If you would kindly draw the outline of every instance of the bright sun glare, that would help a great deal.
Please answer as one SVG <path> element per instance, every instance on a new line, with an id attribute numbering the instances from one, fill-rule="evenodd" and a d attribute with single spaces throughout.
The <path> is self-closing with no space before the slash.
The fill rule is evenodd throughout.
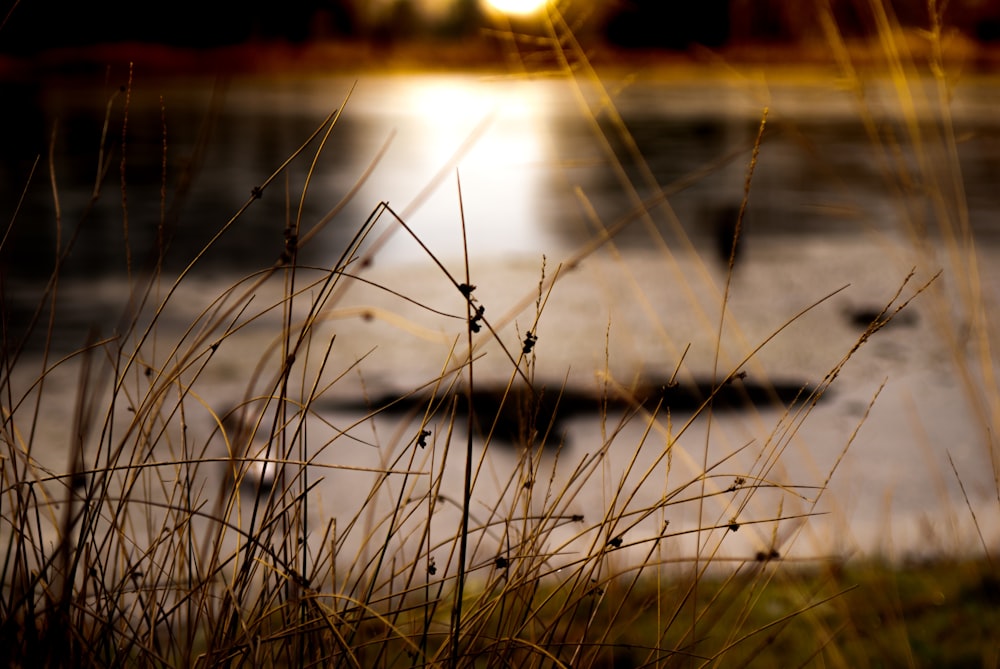
<path id="1" fill-rule="evenodd" d="M 523 15 L 532 13 L 540 10 L 549 0 L 488 0 L 488 4 L 498 11 L 510 14 L 519 14 Z"/>

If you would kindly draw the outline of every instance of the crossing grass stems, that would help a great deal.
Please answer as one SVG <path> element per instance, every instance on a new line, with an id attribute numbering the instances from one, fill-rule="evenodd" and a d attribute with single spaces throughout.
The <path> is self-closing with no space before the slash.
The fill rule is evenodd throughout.
<path id="1" fill-rule="evenodd" d="M 608 125 L 586 107 L 596 137 L 635 207 L 606 226 L 590 211 L 598 236 L 553 269 L 543 260 L 537 285 L 526 286 L 518 317 L 531 324 L 513 333 L 514 316 L 495 316 L 477 292 L 475 263 L 465 256 L 463 276 L 454 276 L 408 224 L 408 213 L 379 202 L 329 267 L 303 266 L 299 253 L 332 221 L 349 226 L 342 213 L 385 151 L 319 222 L 303 220 L 304 205 L 322 153 L 337 142 L 337 121 L 351 111 L 350 96 L 262 184 L 248 185 L 248 199 L 175 277 L 163 272 L 164 234 L 159 234 L 153 267 L 144 275 L 129 246 L 127 114 L 131 84 L 109 98 L 91 205 L 105 196 L 115 113 L 121 113 L 120 180 L 129 292 L 120 329 L 111 337 L 93 338 L 65 357 L 27 352 L 5 329 L 2 384 L 0 652 L 9 666 L 451 666 L 739 666 L 755 657 L 773 657 L 787 666 L 817 662 L 850 667 L 868 633 L 858 620 L 856 589 L 883 588 L 896 572 L 847 567 L 840 556 L 797 563 L 784 559 L 799 531 L 779 540 L 777 528 L 807 524 L 841 459 L 820 479 L 784 491 L 808 503 L 803 513 L 786 513 L 781 501 L 762 514 L 753 499 L 773 487 L 768 473 L 851 356 L 915 299 L 934 300 L 934 278 L 918 285 L 907 275 L 841 360 L 790 405 L 750 468 L 734 474 L 707 456 L 686 476 L 676 464 L 687 428 L 696 420 L 712 421 L 713 393 L 740 377 L 745 362 L 717 372 L 717 382 L 688 421 L 676 426 L 667 406 L 637 404 L 622 417 L 601 413 L 602 449 L 582 456 L 566 450 L 551 424 L 537 422 L 541 394 L 561 392 L 537 384 L 538 328 L 562 278 L 598 252 L 613 252 L 616 232 L 655 217 L 668 194 L 655 180 L 637 185 L 626 175 L 609 135 L 641 166 L 643 157 L 562 13 L 553 7 L 547 15 L 547 48 L 570 88 L 596 90 L 606 102 Z M 312 438 L 325 395 L 363 374 L 365 359 L 342 362 L 332 320 L 350 288 L 360 283 L 415 303 L 456 336 L 437 374 L 415 390 L 432 390 L 412 422 L 378 443 L 384 465 L 369 469 L 371 488 L 358 491 L 358 507 L 324 514 L 310 501 L 321 480 L 339 466 L 320 456 L 355 445 L 351 432 L 374 417 L 368 414 L 322 443 Z M 160 326 L 204 255 L 266 193 L 279 189 L 288 166 L 309 161 L 297 205 L 289 201 L 283 248 L 275 249 L 275 261 L 216 296 L 180 335 Z M 504 419 L 473 412 L 480 352 L 495 345 L 510 366 L 502 402 L 518 403 L 520 459 L 496 500 L 476 500 L 476 490 Z M 454 311 L 442 310 L 365 277 L 366 268 L 390 235 L 410 235 L 453 289 Z M 242 380 L 246 395 L 232 411 L 216 406 L 201 380 L 230 340 L 266 323 L 280 322 L 275 340 Z M 659 449 L 651 468 L 620 478 L 603 509 L 573 510 L 580 489 L 599 482 L 608 449 L 629 422 L 641 426 L 629 473 L 641 449 Z M 68 369 L 78 376 L 66 469 L 54 469 L 39 459 L 48 392 Z M 936 182 L 934 213 L 955 266 L 966 266 L 975 255 L 958 186 Z M 50 176 L 59 233 L 55 267 L 25 336 L 52 340 L 62 259 L 71 252 L 79 225 L 65 239 L 55 171 Z M 902 98 L 908 96 L 914 68 L 896 48 L 892 20 L 879 0 L 872 0 L 888 65 Z M 989 323 L 980 315 L 978 275 L 968 271 L 961 292 L 972 317 L 970 340 L 988 359 Z M 737 559 L 722 556 L 728 538 L 753 525 L 772 529 L 772 543 Z M 996 428 L 997 387 L 972 385 L 977 373 L 965 376 L 985 427 Z M 865 110 L 859 75 L 826 9 L 827 36 Z M 890 141 L 865 117 L 890 184 L 904 180 Z M 913 658 L 902 613 L 887 603 L 881 614 L 897 635 L 888 652 Z M 631 504 L 638 486 L 656 476 L 669 480 L 660 503 L 642 509 Z M 459 183 L 462 148 L 430 181 L 424 194 Z M 954 152 L 955 138 L 947 121 L 946 82 L 938 72 L 943 119 L 932 138 Z M 669 510 L 698 507 L 696 527 L 671 527 Z M 463 466 L 461 493 L 443 489 L 444 468 Z M 958 588 L 982 585 L 974 562 L 957 571 Z M 210 438 L 187 429 L 197 414 L 209 417 Z M 813 309 L 829 308 L 821 294 L 771 336 Z M 169 135 L 163 122 L 163 199 L 166 195 Z M 460 521 L 447 532 L 433 520 L 450 509 Z M 629 394 L 605 374 L 604 397 Z M 693 535 L 695 550 L 690 555 L 667 546 Z M 273 481 L 254 474 L 257 460 L 274 467 Z M 265 286 L 280 286 L 279 299 L 260 305 Z M 707 504 L 727 498 L 722 516 L 710 517 Z M 751 160 L 740 217 L 753 194 Z M 768 148 L 762 131 L 752 148 L 753 161 Z M 731 261 L 718 312 L 724 314 L 733 265 Z M 556 467 L 573 472 L 557 488 Z M 985 460 L 996 469 L 996 446 L 990 446 Z M 639 185 L 652 188 L 652 200 L 639 198 Z M 858 432 L 844 434 L 844 456 Z M 734 255 L 741 226 L 738 217 L 731 246 Z M 659 533 L 637 531 L 654 519 Z M 941 40 L 942 25 L 933 24 L 932 40 Z M 954 330 L 942 315 L 942 337 Z M 455 233 L 466 236 L 464 212 Z"/>

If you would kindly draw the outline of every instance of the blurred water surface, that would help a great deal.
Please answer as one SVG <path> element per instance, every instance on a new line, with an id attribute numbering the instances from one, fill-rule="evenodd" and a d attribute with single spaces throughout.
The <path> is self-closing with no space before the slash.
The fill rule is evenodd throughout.
<path id="1" fill-rule="evenodd" d="M 471 255 L 535 255 L 573 250 L 593 235 L 574 189 L 579 188 L 607 226 L 633 207 L 622 176 L 646 199 L 662 187 L 684 232 L 700 243 L 712 235 L 719 214 L 740 204 L 752 141 L 765 105 L 771 112 L 747 220 L 747 237 L 781 234 L 833 234 L 900 227 L 899 192 L 886 168 L 920 168 L 919 160 L 943 161 L 951 157 L 934 154 L 943 116 L 932 84 L 910 92 L 921 128 L 910 127 L 889 81 L 870 85 L 862 106 L 852 92 L 814 83 L 766 85 L 728 80 L 644 81 L 608 84 L 615 108 L 612 112 L 593 85 L 556 80 L 508 80 L 449 75 L 235 81 L 136 81 L 126 95 L 113 86 L 4 86 L 5 113 L 12 128 L 3 153 L 2 209 L 11 216 L 24 194 L 12 229 L 17 250 L 4 257 L 13 277 L 44 277 L 51 267 L 58 226 L 47 162 L 50 145 L 64 244 L 100 182 L 100 199 L 84 222 L 64 274 L 102 276 L 123 272 L 123 181 L 128 213 L 129 241 L 137 264 L 151 262 L 160 229 L 169 240 L 168 267 L 184 267 L 260 185 L 354 90 L 319 159 L 300 213 L 303 227 L 310 227 L 340 201 L 388 142 L 366 183 L 307 257 L 319 263 L 336 253 L 380 200 L 403 212 L 430 248 L 447 255 L 459 249 L 456 171 L 460 173 Z M 993 111 L 1000 95 L 992 82 L 971 83 L 947 92 L 971 223 L 981 237 L 992 239 L 997 232 L 994 179 L 1000 147 L 1000 123 Z M 267 191 L 199 264 L 205 272 L 246 272 L 279 257 L 286 221 L 296 219 L 306 175 L 316 142 Z M 648 231 L 633 225 L 618 237 L 625 246 L 648 244 Z M 654 219 L 668 240 L 678 231 L 662 211 Z M 615 120 L 619 114 L 635 145 L 630 147 Z M 429 185 L 434 191 L 425 201 L 413 202 Z M 915 147 L 912 131 L 920 130 L 924 144 Z M 616 175 L 611 156 L 621 161 L 623 173 Z M 34 158 L 42 162 L 28 183 Z"/>
<path id="2" fill-rule="evenodd" d="M 679 365 L 706 378 L 731 369 L 803 307 L 849 284 L 836 298 L 804 317 L 753 358 L 752 375 L 818 382 L 858 339 L 857 315 L 884 306 L 912 267 L 920 283 L 942 268 L 939 308 L 915 303 L 913 317 L 873 339 L 797 437 L 805 445 L 787 450 L 782 478 L 822 483 L 879 387 L 887 387 L 836 480 L 831 503 L 851 531 L 822 530 L 813 551 L 876 547 L 896 537 L 908 549 L 934 535 L 939 543 L 971 537 L 955 479 L 940 475 L 950 454 L 979 500 L 989 497 L 991 478 L 981 430 L 953 362 L 957 352 L 939 334 L 974 319 L 962 301 L 964 278 L 940 229 L 933 194 L 944 192 L 961 223 L 961 201 L 983 258 L 983 300 L 994 299 L 1000 153 L 999 92 L 993 82 L 972 82 L 941 93 L 930 80 L 909 91 L 916 113 L 909 115 L 890 81 L 871 83 L 860 105 L 854 91 L 808 82 L 771 83 L 706 80 L 611 82 L 605 91 L 588 83 L 423 74 L 415 76 L 263 80 L 135 82 L 127 96 L 112 86 L 7 87 L 2 93 L 12 132 L 1 161 L 0 211 L 15 219 L 3 258 L 10 331 L 17 339 L 53 266 L 54 248 L 74 244 L 63 267 L 54 349 L 74 350 L 93 326 L 106 336 L 121 330 L 129 257 L 136 278 L 161 257 L 168 278 L 185 268 L 260 185 L 347 98 L 346 105 L 321 152 L 315 141 L 204 254 L 160 318 L 162 341 L 197 319 L 211 298 L 281 257 L 288 226 L 300 220 L 302 235 L 342 201 L 370 167 L 370 173 L 340 212 L 302 252 L 301 263 L 329 268 L 380 202 L 388 202 L 445 265 L 462 277 L 463 219 L 475 293 L 515 350 L 532 320 L 543 254 L 548 275 L 613 224 L 641 209 L 605 248 L 569 268 L 536 328 L 540 374 L 587 388 L 604 372 L 627 384 L 635 375 L 666 380 Z M 359 287 L 342 307 L 334 332 L 342 367 L 366 355 L 365 391 L 375 396 L 406 391 L 438 374 L 451 341 L 462 331 L 385 292 Z M 387 234 L 367 270 L 369 279 L 429 305 L 461 315 L 461 302 L 425 251 L 385 215 L 367 242 Z M 280 330 L 280 321 L 261 319 L 244 340 L 234 336 L 201 379 L 219 403 L 239 400 L 250 377 L 248 366 Z M 721 256 L 743 195 L 754 141 L 765 106 L 769 115 L 754 177 L 722 344 L 716 347 L 725 266 Z M 766 444 L 781 411 L 767 409 L 719 419 L 711 432 L 712 451 L 721 455 L 749 443 Z M 598 449 L 602 427 L 586 414 L 568 423 L 566 444 L 579 455 Z M 52 461 L 57 468 L 74 385 L 66 382 L 64 407 L 52 411 Z M 600 509 L 622 464 L 618 461 L 577 504 Z M 510 373 L 508 360 L 495 350 L 480 363 L 484 378 L 502 381 Z M 337 449 L 332 460 L 384 464 L 388 455 L 366 448 L 349 456 Z M 339 473 L 330 473 L 333 507 L 351 505 Z M 691 429 L 694 464 L 710 438 L 704 426 Z M 390 313 L 410 324 L 403 328 L 358 317 Z M 260 306 L 280 301 L 280 285 L 260 289 Z M 330 391 L 336 397 L 361 392 L 345 380 Z M 643 430 L 630 426 L 621 437 L 634 447 Z M 663 494 L 662 485 L 634 503 L 648 504 Z M 36 353 L 45 340 L 36 332 L 26 343 Z M 947 127 L 954 127 L 956 155 L 949 152 Z M 334 401 L 328 415 L 350 424 Z M 400 418 L 382 432 L 407 429 Z M 302 196 L 314 155 L 315 169 Z"/>

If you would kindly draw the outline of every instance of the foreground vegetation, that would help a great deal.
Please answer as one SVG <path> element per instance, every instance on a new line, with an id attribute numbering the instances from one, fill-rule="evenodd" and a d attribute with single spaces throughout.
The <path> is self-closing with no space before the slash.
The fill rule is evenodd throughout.
<path id="1" fill-rule="evenodd" d="M 731 576 L 703 578 L 699 586 L 703 597 L 714 604 L 696 623 L 697 637 L 691 635 L 691 607 L 683 607 L 677 622 L 665 628 L 662 607 L 681 598 L 690 584 L 682 580 L 656 584 L 645 581 L 626 594 L 615 585 L 566 622 L 566 639 L 586 638 L 586 627 L 608 631 L 604 643 L 593 650 L 591 666 L 646 666 L 688 664 L 700 665 L 718 656 L 717 666 L 979 667 L 996 666 L 999 651 L 995 631 L 1000 620 L 1000 589 L 995 568 L 987 562 L 941 560 L 925 563 L 889 564 L 875 560 L 863 560 L 844 565 L 835 562 L 806 568 L 801 565 L 747 565 Z M 662 648 L 682 648 L 684 658 L 664 655 Z M 649 645 L 651 639 L 658 640 L 656 648 Z"/>
<path id="2" fill-rule="evenodd" d="M 986 536 L 976 559 L 948 553 L 921 564 L 882 563 L 872 556 L 791 557 L 800 528 L 811 521 L 841 458 L 813 480 L 777 484 L 773 471 L 851 357 L 916 300 L 937 299 L 935 277 L 919 282 L 906 275 L 836 364 L 787 400 L 766 442 L 734 473 L 735 454 L 687 447 L 694 419 L 710 421 L 723 394 L 776 380 L 746 378 L 766 339 L 728 369 L 718 364 L 739 233 L 759 154 L 766 149 L 767 110 L 746 160 L 746 192 L 733 226 L 726 278 L 718 294 L 716 363 L 708 386 L 691 383 L 687 348 L 677 352 L 675 373 L 656 394 L 615 379 L 608 359 L 598 409 L 602 447 L 575 460 L 563 449 L 551 393 L 569 402 L 571 389 L 542 388 L 536 381 L 541 329 L 560 279 L 603 247 L 614 257 L 614 234 L 659 215 L 664 193 L 643 201 L 637 188 L 643 156 L 605 98 L 589 120 L 635 209 L 606 224 L 592 216 L 596 240 L 554 269 L 543 264 L 516 323 L 488 311 L 472 265 L 451 271 L 410 229 L 405 213 L 379 202 L 365 221 L 341 221 L 342 201 L 319 221 L 302 220 L 302 206 L 323 152 L 335 149 L 333 130 L 350 103 L 338 109 L 263 184 L 249 185 L 246 205 L 220 226 L 205 252 L 280 184 L 288 164 L 310 164 L 299 197 L 286 196 L 288 212 L 274 262 L 205 300 L 188 328 L 177 331 L 166 318 L 197 277 L 201 254 L 175 276 L 162 271 L 167 239 L 157 236 L 151 267 L 139 267 L 129 249 L 128 168 L 124 151 L 116 165 L 108 139 L 114 103 L 100 141 L 93 200 L 78 216 L 81 225 L 119 173 L 129 290 L 117 329 L 64 356 L 52 343 L 61 283 L 60 266 L 73 247 L 60 241 L 54 270 L 23 333 L 4 330 L 0 515 L 0 654 L 9 666 L 574 666 L 995 666 L 1000 658 L 1000 589 Z M 364 415 L 351 425 L 332 425 L 323 402 L 364 373 L 366 360 L 339 356 L 337 334 L 346 313 L 388 327 L 414 308 L 450 337 L 437 367 L 410 395 L 420 398 L 387 434 L 372 426 L 393 410 L 366 397 Z M 987 434 L 995 433 L 990 324 L 983 315 L 973 244 L 954 184 L 926 160 L 914 169 L 894 155 L 899 146 L 866 118 L 874 143 L 883 142 L 886 175 L 914 223 L 924 221 L 910 190 L 918 176 L 947 249 L 969 320 L 952 351 L 971 347 L 980 366 L 960 373 Z M 410 236 L 458 306 L 447 310 L 421 296 L 421 285 L 380 285 L 365 273 L 389 234 Z M 569 84 L 606 91 L 558 11 L 551 12 L 546 50 Z M 231 346 L 261 330 L 260 355 L 230 371 L 244 398 L 230 410 L 215 406 L 210 378 Z M 300 263 L 301 252 L 334 220 L 354 233 L 338 258 L 321 268 Z M 331 512 L 320 503 L 322 479 L 347 471 L 365 474 L 346 506 Z M 488 455 L 503 440 L 517 441 L 517 466 L 497 478 L 495 497 L 481 496 L 491 474 Z M 345 293 L 359 286 L 398 301 L 398 313 L 348 311 Z M 488 346 L 505 379 L 487 412 L 480 401 Z M 700 393 L 691 420 L 675 418 L 669 405 L 674 382 Z M 886 55 L 904 99 L 910 72 L 885 25 Z M 573 503 L 585 486 L 608 487 L 608 508 L 576 510 Z M 928 137 L 912 116 L 906 131 L 952 150 L 956 140 L 945 122 Z M 658 477 L 664 482 L 660 501 L 637 503 L 637 489 Z M 731 553 L 727 548 L 756 528 L 772 541 Z M 628 462 L 620 479 L 608 475 L 611 447 Z M 852 66 L 830 25 L 832 45 L 849 80 Z M 73 384 L 72 411 L 48 400 Z M 361 444 L 379 455 L 360 464 L 347 458 Z M 827 301 L 821 295 L 801 312 L 784 315 L 790 325 Z M 985 443 L 982 466 L 997 469 L 996 445 Z M 1000 511 L 968 506 L 974 525 Z M 60 224 L 59 190 L 54 171 L 49 174 Z M 45 442 L 55 426 L 65 452 Z M 942 336 L 955 336 L 954 322 L 943 316 Z M 843 458 L 857 431 L 843 434 Z M 15 321 L 4 294 L 4 323 Z M 127 105 L 129 88 L 111 102 Z M 627 285 L 629 300 L 646 298 Z"/>

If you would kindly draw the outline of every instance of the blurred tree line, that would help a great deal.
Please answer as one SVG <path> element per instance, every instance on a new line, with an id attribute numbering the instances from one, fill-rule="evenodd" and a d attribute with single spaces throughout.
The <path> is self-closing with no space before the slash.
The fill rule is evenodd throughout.
<path id="1" fill-rule="evenodd" d="M 604 34 L 611 42 L 622 46 L 685 49 L 694 44 L 717 48 L 729 44 L 807 42 L 823 38 L 821 19 L 824 11 L 831 12 L 842 34 L 848 38 L 869 36 L 878 32 L 872 5 L 881 4 L 900 26 L 927 29 L 931 24 L 930 10 L 939 11 L 941 24 L 958 30 L 970 38 L 982 41 L 1000 41 L 1000 1 L 995 0 L 616 0 L 604 27 Z"/>
<path id="2" fill-rule="evenodd" d="M 159 4 L 129 0 L 1 0 L 0 7 L 0 52 L 24 54 L 54 47 L 125 41 L 149 42 L 198 47 L 226 45 L 255 40 L 282 40 L 292 42 L 353 38 L 389 40 L 426 36 L 452 38 L 475 35 L 484 23 L 484 0 L 259 0 L 176 0 Z M 943 22 L 978 40 L 1000 41 L 1000 3 L 996 0 L 785 0 L 596 0 L 589 2 L 572 1 L 569 5 L 587 15 L 583 30 L 623 47 L 684 49 L 695 43 L 715 48 L 732 43 L 805 41 L 819 37 L 821 8 L 829 6 L 845 36 L 862 36 L 873 33 L 872 2 L 883 2 L 903 26 L 929 27 L 928 12 L 935 6 L 943 7 Z"/>

